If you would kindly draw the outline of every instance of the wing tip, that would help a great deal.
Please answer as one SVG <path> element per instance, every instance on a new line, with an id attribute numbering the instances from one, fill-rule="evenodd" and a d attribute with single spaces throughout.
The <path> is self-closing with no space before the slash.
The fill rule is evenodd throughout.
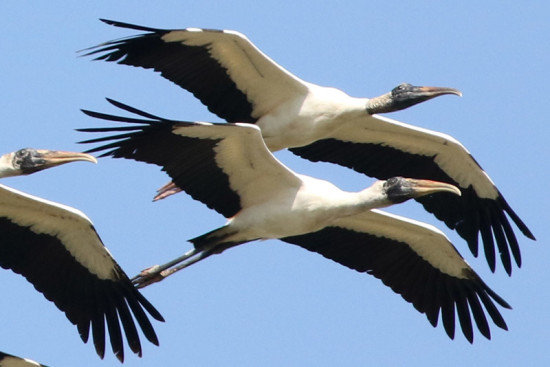
<path id="1" fill-rule="evenodd" d="M 107 18 L 99 18 L 100 21 L 106 24 L 117 27 L 130 29 L 142 31 L 153 32 L 161 32 L 165 30 L 150 27 L 142 26 L 134 24 L 118 21 L 106 19 Z"/>

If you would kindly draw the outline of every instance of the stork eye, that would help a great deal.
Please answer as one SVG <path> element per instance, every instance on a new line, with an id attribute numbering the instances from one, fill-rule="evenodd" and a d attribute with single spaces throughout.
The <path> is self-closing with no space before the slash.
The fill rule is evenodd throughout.
<path id="1" fill-rule="evenodd" d="M 26 154 L 27 150 L 25 149 L 21 149 L 17 151 L 15 155 L 17 157 L 22 157 Z"/>
<path id="2" fill-rule="evenodd" d="M 391 93 L 393 94 L 391 95 L 397 95 L 404 91 L 404 87 L 402 84 L 398 86 L 393 89 Z"/>
<path id="3" fill-rule="evenodd" d="M 393 177 L 388 179 L 387 179 L 384 185 L 385 188 L 394 186 L 395 185 L 399 182 L 400 178 L 401 177 Z"/>
<path id="4" fill-rule="evenodd" d="M 412 85 L 408 83 L 402 83 L 400 84 L 392 90 L 392 94 L 394 94 L 405 91 Z"/>

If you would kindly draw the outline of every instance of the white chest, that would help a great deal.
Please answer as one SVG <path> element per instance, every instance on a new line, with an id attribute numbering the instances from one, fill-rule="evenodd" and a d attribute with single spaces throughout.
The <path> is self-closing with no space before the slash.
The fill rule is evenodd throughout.
<path id="1" fill-rule="evenodd" d="M 262 116 L 257 122 L 268 147 L 272 152 L 286 148 L 303 146 L 327 137 L 346 120 L 366 113 L 364 100 L 351 97 L 337 89 L 317 87 L 314 91 L 302 97 L 288 100 Z"/>
<path id="2" fill-rule="evenodd" d="M 347 205 L 353 201 L 354 193 L 343 192 L 328 182 L 308 177 L 302 190 L 295 191 L 290 195 L 282 195 L 267 202 L 259 204 L 241 211 L 231 222 L 231 227 L 238 227 L 238 231 L 246 238 L 279 238 L 313 232 L 317 231 L 329 225 L 337 218 L 352 214 L 355 210 L 354 205 Z"/>

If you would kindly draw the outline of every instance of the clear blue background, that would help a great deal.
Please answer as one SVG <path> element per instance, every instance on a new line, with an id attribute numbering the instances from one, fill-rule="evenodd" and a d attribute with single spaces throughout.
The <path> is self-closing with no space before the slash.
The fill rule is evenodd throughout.
<path id="1" fill-rule="evenodd" d="M 189 94 L 151 71 L 89 60 L 75 51 L 136 32 L 104 25 L 98 17 L 163 28 L 202 27 L 239 30 L 282 66 L 307 81 L 339 88 L 354 96 L 369 97 L 382 94 L 402 82 L 460 88 L 464 97 L 446 96 L 390 116 L 398 120 L 450 134 L 462 142 L 487 171 L 511 205 L 538 238 L 536 243 L 519 235 L 524 265 L 509 278 L 499 265 L 494 275 L 489 271 L 484 258 L 472 259 L 464 241 L 411 201 L 391 211 L 436 225 L 445 232 L 487 283 L 514 307 L 502 312 L 510 329 L 507 333 L 493 326 L 491 342 L 477 334 L 472 346 L 458 333 L 455 342 L 448 339 L 442 327 L 432 328 L 425 318 L 375 278 L 356 273 L 307 251 L 277 241 L 255 242 L 213 257 L 143 291 L 168 321 L 155 324 L 161 345 L 156 347 L 144 341 L 144 357 L 139 359 L 127 350 L 126 366 L 349 366 L 366 365 L 385 366 L 545 365 L 550 362 L 549 259 L 549 132 L 548 109 L 550 46 L 549 4 L 511 1 L 462 2 L 459 6 L 437 1 L 392 2 L 384 1 L 292 1 L 156 1 L 32 2 L 3 0 L 0 4 L 0 112 L 2 153 L 26 147 L 72 150 L 86 149 L 75 142 L 93 137 L 73 129 L 105 125 L 80 113 L 80 108 L 117 113 L 103 98 L 110 97 L 162 116 L 187 120 L 220 121 Z M 191 248 L 186 240 L 222 225 L 226 219 L 183 194 L 158 203 L 150 202 L 156 189 L 169 180 L 158 168 L 130 161 L 103 159 L 98 164 L 76 163 L 27 177 L 2 180 L 3 184 L 81 209 L 91 218 L 105 243 L 130 277 L 144 268 L 172 258 Z M 22 277 L 1 270 L 0 350 L 28 357 L 53 366 L 120 366 L 110 351 L 102 362 L 96 355 L 92 344 L 82 344 L 75 327 Z M 360 190 L 373 180 L 332 165 L 314 164 L 285 153 L 277 155 L 295 171 L 328 179 L 346 190 Z"/>

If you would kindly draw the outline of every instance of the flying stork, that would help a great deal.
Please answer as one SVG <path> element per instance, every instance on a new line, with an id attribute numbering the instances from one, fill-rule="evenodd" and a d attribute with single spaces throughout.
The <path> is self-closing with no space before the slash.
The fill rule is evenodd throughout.
<path id="1" fill-rule="evenodd" d="M 288 148 L 294 153 L 309 160 L 331 162 L 351 168 L 358 172 L 381 179 L 398 176 L 428 179 L 446 182 L 459 187 L 462 193 L 460 197 L 449 193 L 416 199 L 430 212 L 465 239 L 472 253 L 477 257 L 479 234 L 482 239 L 486 258 L 491 271 L 495 271 L 496 263 L 495 244 L 507 275 L 512 273 L 511 252 L 517 266 L 521 266 L 520 249 L 513 229 L 509 222 L 509 217 L 525 236 L 534 240 L 534 236 L 509 205 L 487 174 L 460 142 L 448 135 L 399 122 L 376 114 L 396 111 L 444 94 L 461 94 L 458 90 L 449 88 L 415 87 L 404 83 L 388 93 L 376 98 L 354 98 L 337 89 L 323 87 L 301 80 L 277 64 L 261 51 L 244 35 L 235 31 L 192 28 L 174 30 L 153 28 L 107 20 L 101 20 L 109 25 L 147 32 L 131 37 L 112 41 L 90 48 L 88 55 L 98 55 L 97 59 L 156 70 L 164 77 L 192 93 L 212 112 L 229 122 L 242 122 L 255 123 L 260 127 L 268 148 L 272 151 Z M 172 183 L 160 189 L 158 199 L 179 191 Z"/>
<path id="2" fill-rule="evenodd" d="M 158 346 L 158 339 L 145 310 L 156 320 L 164 321 L 162 316 L 134 286 L 103 244 L 89 219 L 79 210 L 21 192 L 0 184 L 0 266 L 22 275 L 40 292 L 57 306 L 76 327 L 83 341 L 87 342 L 91 324 L 94 343 L 97 354 L 103 359 L 105 348 L 105 326 L 106 322 L 112 350 L 120 361 L 124 361 L 124 344 L 122 339 L 121 322 L 130 349 L 141 357 L 142 350 L 140 339 L 133 317 L 137 321 L 144 335 L 152 343 Z M 38 171 L 74 161 L 85 161 L 96 162 L 95 158 L 87 154 L 26 148 L 0 156 L 0 178 L 32 174 Z"/>
<path id="3" fill-rule="evenodd" d="M 490 332 L 483 307 L 497 326 L 508 329 L 494 302 L 505 308 L 511 307 L 486 285 L 460 255 L 443 233 L 431 226 L 373 209 L 384 207 L 437 192 L 460 196 L 460 191 L 453 185 L 434 181 L 396 177 L 377 182 L 360 192 L 344 192 L 329 182 L 294 173 L 275 158 L 265 144 L 260 130 L 256 125 L 244 123 L 211 123 L 167 120 L 109 99 L 114 105 L 144 118 L 122 117 L 84 110 L 91 117 L 132 124 L 128 126 L 80 129 L 87 132 L 115 133 L 115 135 L 88 140 L 81 143 L 106 143 L 87 152 L 103 152 L 101 156 L 131 159 L 159 165 L 180 189 L 228 218 L 226 225 L 190 240 L 195 249 L 162 266 L 155 266 L 142 272 L 134 281 L 138 287 L 146 286 L 211 255 L 250 241 L 269 239 L 279 239 L 317 253 L 342 265 L 360 272 L 371 274 L 380 279 L 427 317 L 433 326 L 437 326 L 440 310 L 446 333 L 453 339 L 455 328 L 455 306 L 463 333 L 469 342 L 473 342 L 472 315 L 482 335 L 490 339 Z"/>
<path id="4" fill-rule="evenodd" d="M 5 353 L 0 351 L 0 367 L 49 367 L 29 359 L 25 358 L 18 357 L 10 354 Z"/>

